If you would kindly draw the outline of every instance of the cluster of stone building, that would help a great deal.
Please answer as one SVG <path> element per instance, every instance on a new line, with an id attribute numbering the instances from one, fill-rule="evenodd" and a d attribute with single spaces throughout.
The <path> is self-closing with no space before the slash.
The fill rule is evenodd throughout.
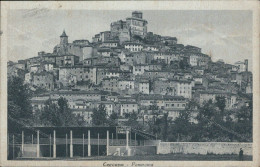
<path id="1" fill-rule="evenodd" d="M 76 114 L 84 115 L 85 121 L 91 125 L 91 112 L 101 104 L 105 105 L 106 111 L 108 116 L 115 112 L 120 116 L 120 120 L 124 122 L 124 117 L 126 113 L 136 112 L 143 121 L 147 121 L 155 115 L 163 115 L 163 113 L 168 112 L 170 117 L 176 118 L 181 111 L 185 110 L 187 104 L 192 98 L 200 104 L 211 99 L 214 102 L 217 96 L 222 96 L 226 97 L 226 109 L 232 109 L 237 108 L 248 100 L 237 95 L 238 91 L 249 94 L 252 94 L 252 73 L 248 71 L 248 61 L 238 62 L 235 65 L 227 64 L 220 60 L 216 62 L 211 61 L 211 56 L 202 53 L 200 48 L 189 45 L 185 46 L 177 42 L 177 37 L 161 36 L 147 31 L 148 22 L 143 19 L 142 12 L 135 11 L 125 22 L 121 20 L 111 23 L 111 27 L 110 31 L 101 32 L 93 37 L 91 43 L 87 40 L 76 40 L 69 44 L 68 37 L 64 31 L 60 37 L 60 44 L 55 46 L 52 53 L 39 52 L 38 56 L 23 60 L 19 60 L 18 63 L 8 62 L 8 77 L 15 76 L 23 77 L 25 83 L 30 85 L 30 88 L 34 90 L 41 88 L 46 92 L 34 96 L 31 101 L 35 113 L 44 107 L 44 102 L 48 99 L 56 100 L 60 97 L 66 98 L 72 111 Z"/>

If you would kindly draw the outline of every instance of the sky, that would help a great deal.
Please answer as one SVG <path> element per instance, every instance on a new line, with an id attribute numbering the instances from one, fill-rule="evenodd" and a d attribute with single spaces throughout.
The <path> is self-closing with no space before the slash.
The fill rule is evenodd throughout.
<path id="1" fill-rule="evenodd" d="M 165 10 L 143 10 L 143 18 L 148 21 L 148 31 L 164 36 L 170 36 L 177 37 L 179 43 L 186 45 L 193 45 L 202 48 L 202 52 L 211 55 L 213 62 L 222 59 L 227 63 L 233 64 L 237 61 L 249 60 L 249 70 L 252 66 L 252 12 L 244 10 L 210 11 L 204 10 L 173 10 L 169 11 Z M 60 10 L 38 9 L 33 9 L 29 10 L 11 10 L 8 14 L 8 59 L 12 61 L 16 61 L 20 59 L 24 59 L 36 56 L 39 51 L 52 52 L 55 45 L 59 44 L 59 37 L 64 29 L 69 37 L 69 42 L 79 39 L 86 39 L 92 42 L 92 37 L 99 32 L 110 30 L 110 23 L 119 20 L 125 20 L 125 18 L 131 16 L 131 11 L 124 10 L 120 11 L 112 10 L 103 11 L 99 10 Z"/>

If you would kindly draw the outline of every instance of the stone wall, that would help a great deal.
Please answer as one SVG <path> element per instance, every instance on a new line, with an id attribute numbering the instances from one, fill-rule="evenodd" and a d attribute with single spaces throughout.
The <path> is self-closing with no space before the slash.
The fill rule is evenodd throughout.
<path id="1" fill-rule="evenodd" d="M 252 155 L 252 143 L 243 143 L 223 142 L 160 142 L 158 146 L 157 153 L 158 154 L 167 154 L 174 153 L 193 154 L 191 153 L 198 154 L 238 154 L 240 150 L 241 147 L 244 151 L 244 155 Z"/>
<path id="2" fill-rule="evenodd" d="M 126 156 L 143 155 L 155 155 L 156 153 L 156 146 L 129 146 L 127 150 L 126 146 L 109 146 L 109 155 L 118 156 Z"/>

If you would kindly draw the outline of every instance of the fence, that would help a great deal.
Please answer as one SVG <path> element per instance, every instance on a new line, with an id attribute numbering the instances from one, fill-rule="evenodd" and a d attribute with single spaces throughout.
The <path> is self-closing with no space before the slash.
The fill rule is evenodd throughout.
<path id="1" fill-rule="evenodd" d="M 121 149 L 124 152 L 128 147 L 132 151 L 131 155 L 138 155 L 142 154 L 144 155 L 152 153 L 152 154 L 156 154 L 156 145 L 158 145 L 159 141 L 149 140 L 138 140 L 129 138 L 123 139 L 118 139 L 110 138 L 104 139 L 88 138 L 88 135 L 84 136 L 83 134 L 82 138 L 74 138 L 67 134 L 62 137 L 56 138 L 55 132 L 54 136 L 49 135 L 49 137 L 46 135 L 42 136 L 41 137 L 39 133 L 35 135 L 24 136 L 24 134 L 20 135 L 11 135 L 8 139 L 8 159 L 25 158 L 29 158 L 52 157 L 54 158 L 59 157 L 71 157 L 76 156 L 83 157 L 90 156 L 109 155 L 110 146 L 112 150 L 116 147 Z M 113 155 L 115 151 L 111 153 Z"/>

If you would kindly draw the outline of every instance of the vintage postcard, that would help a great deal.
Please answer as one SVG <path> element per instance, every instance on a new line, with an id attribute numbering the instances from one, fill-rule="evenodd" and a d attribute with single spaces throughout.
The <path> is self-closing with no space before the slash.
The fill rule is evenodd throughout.
<path id="1" fill-rule="evenodd" d="M 29 2 L 1 2 L 1 155 L 0 166 L 104 166 L 108 167 L 173 166 L 204 166 L 255 167 L 259 165 L 259 7 L 258 1 L 210 1 L 127 1 Z"/>

